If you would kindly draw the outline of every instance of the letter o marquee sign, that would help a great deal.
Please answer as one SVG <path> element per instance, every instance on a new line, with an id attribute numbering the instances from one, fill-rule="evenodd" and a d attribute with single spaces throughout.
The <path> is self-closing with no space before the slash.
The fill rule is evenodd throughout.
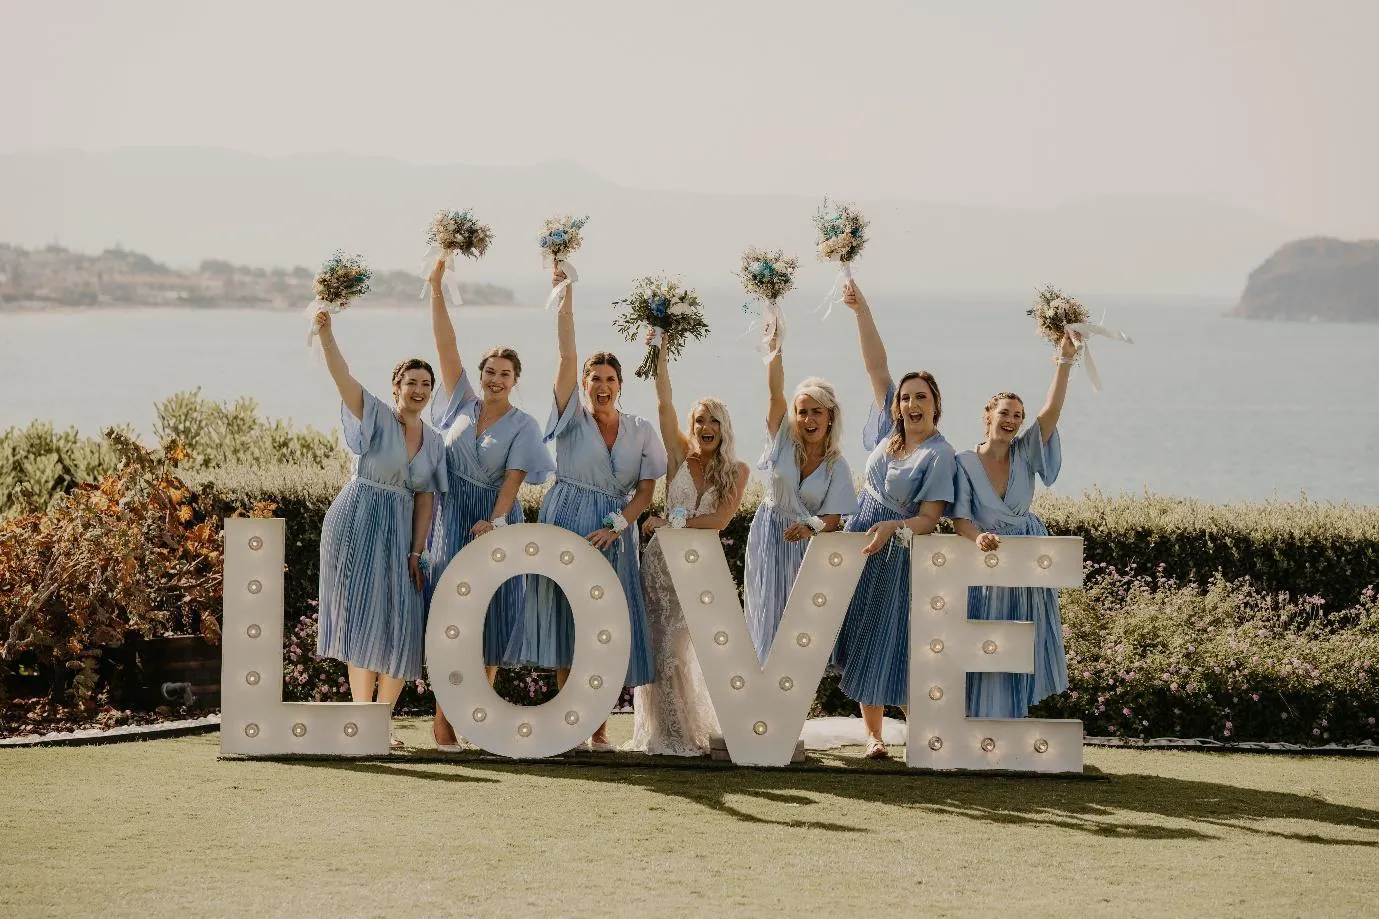
<path id="1" fill-rule="evenodd" d="M 456 731 L 488 751 L 515 758 L 539 758 L 561 754 L 588 739 L 616 704 L 624 684 L 631 649 L 629 612 L 623 588 L 604 556 L 577 533 L 547 523 L 497 528 L 469 543 L 451 560 L 438 581 L 430 608 L 426 636 L 426 661 L 434 693 Z M 569 601 L 574 621 L 574 655 L 569 680 L 555 698 L 538 706 L 517 705 L 501 698 L 488 683 L 484 671 L 482 632 L 489 602 L 509 576 L 544 575 L 557 583 Z"/>

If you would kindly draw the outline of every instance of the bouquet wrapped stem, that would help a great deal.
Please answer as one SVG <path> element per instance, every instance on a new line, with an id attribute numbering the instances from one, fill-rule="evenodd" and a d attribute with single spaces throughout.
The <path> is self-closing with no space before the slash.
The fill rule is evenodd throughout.
<path id="1" fill-rule="evenodd" d="M 793 286 L 798 263 L 795 257 L 785 255 L 782 250 L 768 250 L 749 248 L 743 254 L 738 276 L 745 290 L 762 302 L 762 339 L 757 349 L 763 354 L 763 361 L 768 363 L 779 353 L 784 337 L 784 316 L 778 302 Z"/>
<path id="2" fill-rule="evenodd" d="M 346 310 L 352 301 L 368 292 L 372 274 L 359 255 L 348 256 L 338 249 L 323 264 L 314 281 L 315 298 L 307 307 L 305 313 L 310 324 L 307 340 L 307 348 L 312 348 L 316 339 L 315 316 L 323 312 L 333 315 Z"/>
<path id="3" fill-rule="evenodd" d="M 446 267 L 442 283 L 444 294 L 448 295 L 452 305 L 463 305 L 455 270 L 455 257 L 457 253 L 476 260 L 483 256 L 494 238 L 491 229 L 474 218 L 470 210 L 464 211 L 443 210 L 437 213 L 428 229 L 427 242 L 429 247 L 425 257 L 422 273 L 423 277 L 429 278 L 431 270 L 437 259 L 444 259 Z M 427 296 L 430 291 L 429 279 L 423 287 L 422 296 Z"/>
<path id="4" fill-rule="evenodd" d="M 835 303 L 841 302 L 841 287 L 852 279 L 851 263 L 861 254 L 866 242 L 866 231 L 870 222 L 851 205 L 834 203 L 826 199 L 813 219 L 818 235 L 818 255 L 821 260 L 838 262 L 840 267 L 831 289 L 819 308 L 827 320 Z"/>
<path id="5" fill-rule="evenodd" d="M 544 307 L 549 310 L 559 303 L 564 291 L 579 279 L 578 273 L 567 258 L 583 244 L 580 232 L 588 220 L 588 216 L 576 218 L 566 216 L 547 218 L 539 241 L 543 254 L 543 264 L 550 269 L 563 271 L 566 277 L 551 290 Z"/>
<path id="6" fill-rule="evenodd" d="M 1078 301 L 1047 284 L 1038 294 L 1035 303 L 1026 311 L 1026 315 L 1035 318 L 1039 335 L 1057 348 L 1067 333 L 1075 333 L 1079 338 L 1079 356 L 1094 391 L 1099 392 L 1101 388 L 1101 381 L 1091 354 L 1087 336 L 1100 336 L 1133 344 L 1132 339 L 1124 333 L 1110 328 L 1099 322 L 1090 322 L 1087 309 Z"/>
<path id="7" fill-rule="evenodd" d="M 656 379 L 661 352 L 664 348 L 669 358 L 679 357 L 686 339 L 704 340 L 710 331 L 703 315 L 701 302 L 693 289 L 684 287 L 675 281 L 662 278 L 646 277 L 638 280 L 629 296 L 614 302 L 614 306 L 622 306 L 625 310 L 614 320 L 614 327 L 631 343 L 650 333 L 647 353 L 634 374 L 641 379 Z"/>

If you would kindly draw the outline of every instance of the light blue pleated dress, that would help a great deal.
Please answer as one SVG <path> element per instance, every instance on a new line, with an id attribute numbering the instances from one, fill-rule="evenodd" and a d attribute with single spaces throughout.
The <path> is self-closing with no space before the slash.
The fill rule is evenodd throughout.
<path id="1" fill-rule="evenodd" d="M 973 619 L 1026 621 L 1035 623 L 1035 673 L 968 673 L 966 689 L 967 714 L 973 717 L 1013 718 L 1026 716 L 1031 705 L 1068 687 L 1068 677 L 1057 590 L 1047 588 L 1027 587 L 985 587 L 968 589 L 968 617 Z M 1009 478 L 1004 499 L 997 494 L 976 452 L 967 450 L 957 456 L 956 496 L 950 517 L 970 520 L 984 531 L 1007 537 L 1050 535 L 1042 521 L 1029 510 L 1035 494 L 1035 476 L 1052 486 L 1062 466 L 1061 443 L 1056 429 L 1046 443 L 1036 421 L 1012 443 Z"/>
<path id="2" fill-rule="evenodd" d="M 856 514 L 858 505 L 849 465 L 840 457 L 831 463 L 822 463 L 802 482 L 788 417 L 782 420 L 775 437 L 770 439 L 757 467 L 766 479 L 766 491 L 749 528 L 745 562 L 745 614 L 759 660 L 764 664 L 785 608 L 791 587 L 808 547 L 809 541 L 788 542 L 782 537 L 786 529 L 812 516 Z"/>
<path id="3" fill-rule="evenodd" d="M 651 423 L 635 415 L 621 413 L 618 434 L 611 450 L 606 446 L 596 421 L 577 393 L 570 398 L 563 414 L 553 408 L 545 439 L 556 444 L 556 482 L 544 497 L 537 519 L 585 535 L 603 527 L 606 515 L 623 510 L 639 481 L 662 477 L 667 472 L 667 457 L 661 439 Z M 557 585 L 545 578 L 534 578 L 527 591 L 526 608 L 519 650 L 508 655 L 508 662 L 545 667 L 570 668 L 574 651 L 573 619 L 567 599 Z M 638 686 L 654 681 L 654 667 L 640 577 L 637 521 L 632 520 L 619 539 L 604 553 L 617 572 L 628 602 L 631 634 L 631 653 L 624 686 Z"/>
<path id="4" fill-rule="evenodd" d="M 365 391 L 362 420 L 341 405 L 345 445 L 354 456 L 352 477 L 329 507 L 324 520 L 320 549 L 318 656 L 331 658 L 401 679 L 419 679 L 422 675 L 424 608 L 423 593 L 412 584 L 408 568 L 415 494 L 447 492 L 446 455 L 441 435 L 424 425 L 421 450 L 410 461 L 402 427 L 389 404 Z"/>
<path id="5" fill-rule="evenodd" d="M 841 673 L 840 687 L 847 696 L 865 705 L 908 705 L 908 666 L 910 611 L 910 548 L 894 542 L 868 558 L 844 619 L 831 662 Z M 954 495 L 955 454 L 941 434 L 936 433 L 903 458 L 894 460 L 886 454 L 886 440 L 893 428 L 889 407 L 895 398 L 893 386 L 881 408 L 873 404 L 863 434 L 864 447 L 871 451 L 867 461 L 865 489 L 860 496 L 860 511 L 845 524 L 846 532 L 864 532 L 877 522 L 915 517 L 922 502 L 952 502 Z"/>
<path id="6" fill-rule="evenodd" d="M 482 405 L 465 371 L 461 376 L 455 392 L 447 396 L 441 389 L 432 403 L 432 422 L 443 435 L 446 446 L 449 490 L 439 504 L 428 547 L 431 563 L 428 596 L 452 558 L 471 541 L 470 529 L 479 521 L 490 519 L 504 478 L 509 471 L 520 470 L 526 473 L 525 484 L 541 485 L 550 479 L 556 466 L 543 441 L 538 421 L 514 406 L 480 435 L 476 428 Z M 523 620 L 526 577 L 520 575 L 504 582 L 490 603 L 483 631 L 484 665 L 500 666 Z M 524 521 L 521 503 L 515 501 L 506 519 L 510 525 Z"/>

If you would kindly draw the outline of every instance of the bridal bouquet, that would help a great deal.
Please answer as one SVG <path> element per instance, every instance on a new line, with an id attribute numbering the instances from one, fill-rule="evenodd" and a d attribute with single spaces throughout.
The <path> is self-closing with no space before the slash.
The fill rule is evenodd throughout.
<path id="1" fill-rule="evenodd" d="M 1034 304 L 1025 313 L 1035 319 L 1039 335 L 1057 348 L 1070 325 L 1088 322 L 1089 315 L 1086 309 L 1080 302 L 1047 284 L 1038 294 Z"/>
<path id="2" fill-rule="evenodd" d="M 446 261 L 445 292 L 449 294 L 457 306 L 462 304 L 455 272 L 454 258 L 456 253 L 475 259 L 482 257 L 492 242 L 493 236 L 491 229 L 474 218 L 470 210 L 463 211 L 443 210 L 437 213 L 428 229 L 427 240 L 429 246 L 421 274 L 428 279 L 438 257 Z M 423 297 L 429 293 L 429 279 L 423 289 Z"/>
<path id="3" fill-rule="evenodd" d="M 338 249 L 323 264 L 314 281 L 315 298 L 307 308 L 306 315 L 312 324 L 307 339 L 308 348 L 312 345 L 316 337 L 315 317 L 318 313 L 325 312 L 333 315 L 346 309 L 353 300 L 368 293 L 372 272 L 358 255 L 348 256 Z"/>
<path id="4" fill-rule="evenodd" d="M 669 358 L 679 357 L 686 337 L 701 341 L 709 334 L 709 327 L 703 316 L 702 305 L 696 292 L 668 279 L 647 277 L 637 281 L 631 294 L 612 305 L 626 307 L 614 322 L 614 327 L 630 342 L 635 342 L 651 330 L 648 352 L 635 374 L 642 379 L 655 379 L 661 349 L 665 347 Z"/>
<path id="5" fill-rule="evenodd" d="M 1079 355 L 1094 391 L 1100 391 L 1101 384 L 1086 336 L 1096 335 L 1130 343 L 1134 342 L 1127 334 L 1098 323 L 1090 322 L 1088 311 L 1080 302 L 1047 284 L 1038 294 L 1034 304 L 1025 313 L 1035 319 L 1039 335 L 1057 348 L 1067 332 L 1076 333 L 1079 339 Z"/>
<path id="6" fill-rule="evenodd" d="M 767 363 L 779 353 L 784 334 L 783 314 L 778 303 L 779 299 L 792 288 L 798 263 L 794 256 L 785 256 L 782 250 L 767 251 L 753 247 L 744 252 L 738 276 L 745 290 L 763 302 L 762 321 L 763 327 L 761 349 Z"/>
<path id="7" fill-rule="evenodd" d="M 568 262 L 568 256 L 577 250 L 582 242 L 580 231 L 587 222 L 588 217 L 573 218 L 568 215 L 560 217 L 551 217 L 545 221 L 539 243 L 543 253 L 543 264 L 551 268 L 559 268 L 567 277 L 553 288 L 546 302 L 547 310 L 557 303 L 565 289 L 579 278 L 574 266 Z"/>
<path id="8" fill-rule="evenodd" d="M 825 319 L 831 312 L 833 304 L 840 301 L 839 291 L 843 283 L 852 279 L 851 264 L 861 253 L 866 243 L 866 231 L 870 222 L 858 211 L 849 204 L 832 203 L 827 198 L 816 213 L 814 222 L 818 235 L 818 255 L 821 260 L 839 262 L 840 269 L 830 292 L 821 307 Z"/>

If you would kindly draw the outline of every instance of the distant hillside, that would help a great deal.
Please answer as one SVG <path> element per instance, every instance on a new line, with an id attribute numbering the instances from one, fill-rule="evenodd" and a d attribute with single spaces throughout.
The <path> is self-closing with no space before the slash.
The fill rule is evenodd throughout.
<path id="1" fill-rule="evenodd" d="M 1316 237 L 1289 242 L 1280 248 L 1249 275 L 1246 287 L 1231 315 L 1253 319 L 1284 319 L 1338 322 L 1379 321 L 1379 240 L 1350 242 L 1324 237 Z"/>
<path id="2" fill-rule="evenodd" d="M 589 214 L 584 247 L 575 260 L 584 282 L 617 290 L 642 274 L 673 271 L 700 288 L 737 287 L 732 275 L 745 246 L 783 247 L 801 257 L 798 289 L 816 298 L 828 289 L 833 271 L 814 259 L 811 217 L 825 192 L 848 198 L 848 188 L 819 188 L 816 195 L 739 196 L 628 188 L 569 161 L 525 166 L 414 166 L 390 159 L 339 154 L 309 154 L 271 158 L 213 149 L 144 148 L 95 153 L 63 152 L 0 155 L 0 237 L 31 247 L 54 243 L 95 252 L 115 242 L 189 268 L 210 252 L 233 263 L 259 266 L 316 264 L 336 247 L 359 252 L 375 267 L 420 271 L 426 225 L 439 207 L 470 207 L 496 231 L 494 246 L 480 263 L 464 262 L 460 275 L 513 286 L 523 300 L 536 303 L 547 289 L 536 240 L 541 221 L 554 213 Z M 872 239 L 856 268 L 859 281 L 876 289 L 1018 296 L 1050 280 L 1085 297 L 1108 294 L 1232 296 L 1260 254 L 1301 233 L 1242 209 L 1202 200 L 1165 197 L 1109 197 L 1080 200 L 1044 210 L 884 199 L 857 201 L 872 221 Z"/>
<path id="3" fill-rule="evenodd" d="M 85 255 L 53 244 L 34 251 L 0 242 L 0 309 L 7 304 L 77 306 L 130 305 L 171 305 L 201 307 L 242 306 L 301 309 L 313 299 L 314 270 L 299 266 L 290 269 L 240 266 L 218 259 L 204 259 L 195 271 L 177 272 L 145 255 L 120 248 L 108 249 L 98 255 Z M 403 271 L 375 271 L 368 294 L 359 299 L 359 305 L 404 303 L 420 305 L 421 276 Z M 493 285 L 461 282 L 460 287 L 465 304 L 514 304 L 518 301 L 510 289 Z"/>

